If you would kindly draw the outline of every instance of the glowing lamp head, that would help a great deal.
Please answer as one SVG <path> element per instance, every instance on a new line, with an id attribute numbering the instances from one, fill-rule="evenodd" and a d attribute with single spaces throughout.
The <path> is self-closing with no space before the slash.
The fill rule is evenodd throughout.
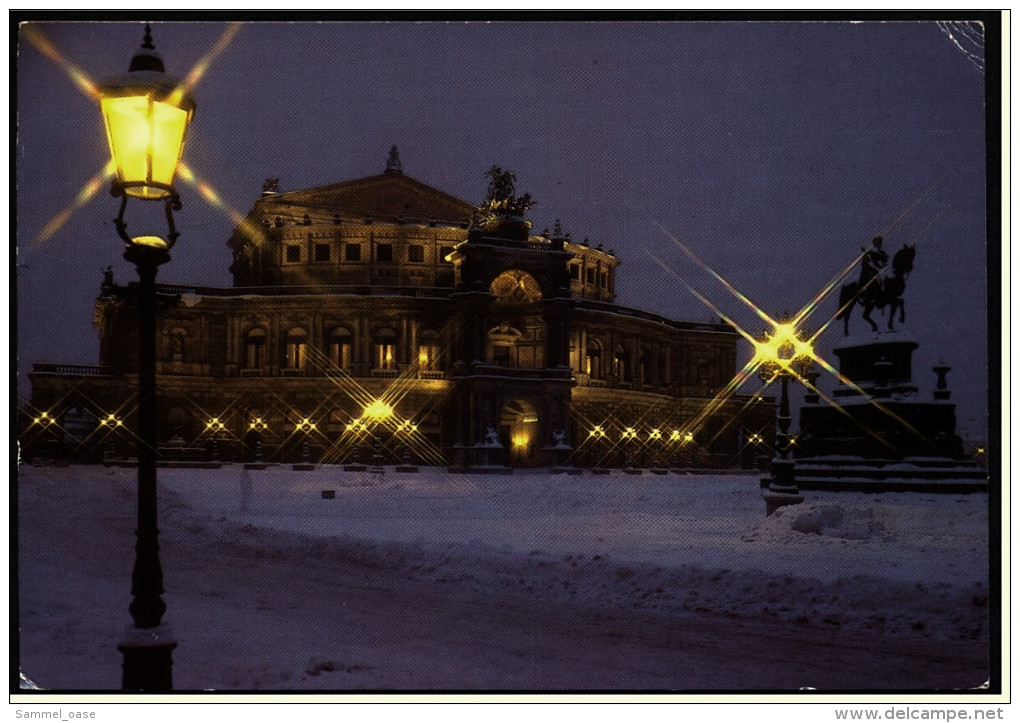
<path id="1" fill-rule="evenodd" d="M 814 358 L 814 352 L 810 341 L 805 341 L 800 332 L 791 321 L 777 324 L 771 333 L 766 333 L 762 342 L 756 342 L 756 362 L 766 370 L 773 373 L 792 373 L 794 365 L 804 364 Z"/>
<path id="2" fill-rule="evenodd" d="M 116 174 L 115 185 L 128 195 L 146 199 L 164 199 L 173 195 L 174 182 L 187 131 L 194 113 L 195 101 L 173 78 L 166 74 L 161 57 L 155 51 L 147 25 L 143 45 L 133 59 L 127 74 L 106 81 L 99 86 L 100 104 Z"/>

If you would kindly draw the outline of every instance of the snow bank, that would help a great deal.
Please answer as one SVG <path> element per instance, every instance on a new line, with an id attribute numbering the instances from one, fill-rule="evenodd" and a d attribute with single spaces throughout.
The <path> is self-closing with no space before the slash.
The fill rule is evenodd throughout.
<path id="1" fill-rule="evenodd" d="M 465 604 L 458 620 L 503 614 L 520 606 L 565 614 L 568 621 L 639 616 L 647 630 L 686 619 L 754 621 L 813 638 L 829 630 L 859 640 L 988 645 L 988 496 L 808 492 L 806 501 L 766 517 L 757 477 L 744 475 L 464 475 L 428 468 L 416 473 L 355 473 L 332 467 L 297 473 L 286 466 L 254 471 L 231 465 L 219 470 L 160 470 L 162 531 L 170 610 L 199 629 L 189 636 L 202 638 L 202 678 L 193 684 L 221 688 L 312 687 L 339 676 L 355 687 L 417 687 L 422 664 L 407 662 L 405 673 L 378 662 L 383 639 L 409 615 L 431 621 Z M 35 680 L 52 687 L 69 676 L 81 687 L 104 687 L 84 673 L 96 639 L 110 638 L 105 653 L 114 655 L 115 634 L 103 627 L 110 610 L 127 609 L 123 572 L 131 567 L 133 469 L 23 468 L 19 476 L 22 656 L 31 660 Z M 321 621 L 336 614 L 328 600 L 335 598 L 358 610 L 398 603 L 416 612 L 395 614 L 386 624 L 371 615 L 354 636 L 345 626 L 343 659 L 317 652 Z M 434 680 L 474 681 L 469 672 L 491 653 L 477 649 L 479 633 L 448 643 L 474 652 L 451 651 L 451 670 L 436 670 L 442 644 L 419 641 Z M 278 651 L 262 665 L 205 667 L 242 643 Z M 527 671 L 514 670 L 525 686 L 556 687 L 555 675 L 529 658 Z M 727 674 L 708 665 L 697 672 L 710 682 Z M 515 647 L 518 632 L 501 644 L 495 634 L 490 645 Z M 497 659 L 498 681 L 514 680 Z M 608 687 L 626 686 L 627 678 L 608 677 Z M 781 669 L 755 668 L 755 675 L 780 675 Z M 746 675 L 740 681 L 750 686 L 771 684 Z"/>

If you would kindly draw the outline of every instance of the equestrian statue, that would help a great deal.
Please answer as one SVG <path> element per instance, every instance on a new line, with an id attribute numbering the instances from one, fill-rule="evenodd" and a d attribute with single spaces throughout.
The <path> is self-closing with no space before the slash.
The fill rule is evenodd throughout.
<path id="1" fill-rule="evenodd" d="M 877 333 L 878 326 L 871 316 L 872 310 L 889 308 L 887 328 L 892 331 L 897 310 L 900 324 L 905 322 L 905 310 L 903 296 L 906 278 L 912 270 L 916 247 L 906 244 L 894 254 L 891 263 L 884 249 L 882 236 L 875 236 L 870 249 L 862 249 L 861 267 L 859 280 L 845 285 L 841 288 L 837 318 L 844 321 L 844 336 L 849 335 L 849 324 L 851 313 L 858 303 L 863 307 L 863 317 Z"/>

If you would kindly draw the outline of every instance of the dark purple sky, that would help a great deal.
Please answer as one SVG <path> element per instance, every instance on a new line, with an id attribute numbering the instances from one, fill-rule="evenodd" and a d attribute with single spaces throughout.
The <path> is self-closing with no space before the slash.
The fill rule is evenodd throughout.
<path id="1" fill-rule="evenodd" d="M 804 306 L 876 233 L 885 232 L 889 251 L 915 242 L 918 257 L 906 291 L 907 331 L 920 341 L 913 374 L 929 399 L 935 360 L 947 361 L 962 431 L 980 439 L 987 407 L 984 82 L 977 24 L 924 22 L 332 22 L 244 23 L 193 90 L 199 106 L 183 158 L 222 201 L 211 204 L 192 184 L 179 184 L 185 207 L 177 216 L 182 235 L 160 281 L 229 286 L 231 212 L 246 214 L 266 177 L 279 177 L 282 191 L 315 186 L 380 173 L 392 144 L 399 147 L 405 173 L 469 201 L 483 200 L 486 170 L 496 163 L 517 173 L 519 189 L 538 199 L 530 215 L 539 231 L 559 218 L 573 237 L 612 248 L 621 259 L 618 301 L 676 318 L 703 321 L 716 315 L 653 261 L 654 254 L 750 332 L 760 333 L 763 322 L 682 254 L 667 234 L 680 238 L 696 255 L 772 316 Z M 90 319 L 103 268 L 111 264 L 120 284 L 136 278 L 111 224 L 118 208 L 106 185 L 49 238 L 39 239 L 48 222 L 68 207 L 109 155 L 96 101 L 82 93 L 65 68 L 28 41 L 23 28 L 18 56 L 17 261 L 20 397 L 29 394 L 26 374 L 36 360 L 97 363 L 99 345 Z M 46 22 L 34 26 L 65 59 L 96 81 L 123 72 L 142 37 L 141 23 Z M 154 22 L 153 38 L 171 73 L 182 77 L 212 48 L 228 26 L 222 23 Z M 834 294 L 808 322 L 817 326 L 837 309 Z M 820 340 L 823 354 L 842 338 L 835 325 Z"/>

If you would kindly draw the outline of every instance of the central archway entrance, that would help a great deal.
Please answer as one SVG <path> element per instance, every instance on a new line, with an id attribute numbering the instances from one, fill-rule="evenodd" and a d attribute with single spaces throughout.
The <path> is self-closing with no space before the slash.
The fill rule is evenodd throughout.
<path id="1" fill-rule="evenodd" d="M 516 398 L 503 406 L 500 417 L 500 437 L 508 451 L 509 465 L 515 467 L 534 467 L 540 464 L 538 445 L 539 435 L 539 419 L 535 407 L 528 401 Z"/>

